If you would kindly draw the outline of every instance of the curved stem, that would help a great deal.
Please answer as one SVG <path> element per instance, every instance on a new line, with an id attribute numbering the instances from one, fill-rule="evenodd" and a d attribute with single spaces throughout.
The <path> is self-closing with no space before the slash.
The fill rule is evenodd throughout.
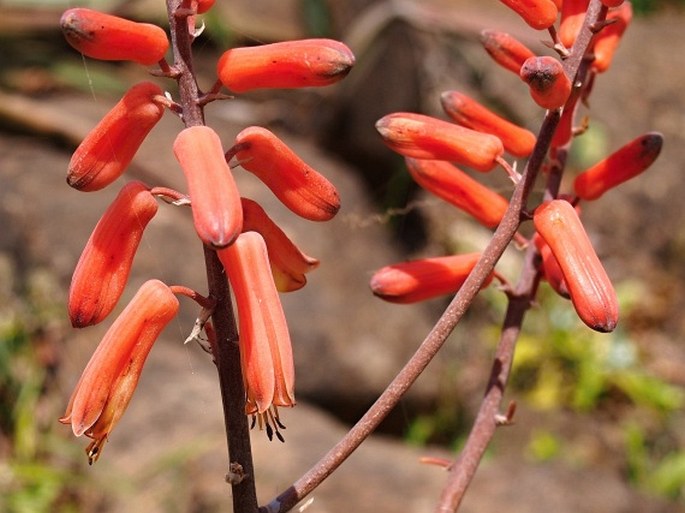
<path id="1" fill-rule="evenodd" d="M 537 142 L 520 180 L 515 187 L 509 206 L 493 237 L 470 275 L 440 318 L 414 354 L 367 412 L 337 444 L 305 474 L 261 510 L 265 513 L 282 513 L 288 511 L 303 498 L 310 493 L 340 465 L 373 431 L 393 408 L 434 357 L 470 305 L 485 280 L 515 235 L 526 210 L 526 203 L 533 185 L 543 163 L 560 118 L 560 110 L 548 111 L 542 124 Z M 523 316 L 528 307 L 530 298 L 526 293 L 512 299 L 505 323 L 499 359 L 506 362 L 513 350 Z M 588 28 L 590 23 L 597 20 L 600 0 L 592 0 L 585 25 L 565 65 L 568 75 L 575 77 L 592 36 Z M 505 384 L 509 369 L 500 365 L 490 378 L 493 384 Z M 499 407 L 501 396 L 501 391 L 486 401 L 488 408 Z M 479 455 L 465 473 L 467 485 L 473 475 L 480 459 Z M 490 440 L 490 435 L 482 438 L 485 443 Z M 497 390 L 497 386 L 492 385 L 488 390 Z M 528 254 L 533 255 L 535 250 L 531 247 Z M 494 413 L 490 418 L 494 426 Z M 445 494 L 452 495 L 448 489 Z M 527 280 L 531 278 L 523 276 Z"/>

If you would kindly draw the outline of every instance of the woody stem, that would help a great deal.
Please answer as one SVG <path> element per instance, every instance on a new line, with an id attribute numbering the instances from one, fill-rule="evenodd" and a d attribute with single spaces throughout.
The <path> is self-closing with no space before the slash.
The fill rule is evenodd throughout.
<path id="1" fill-rule="evenodd" d="M 231 301 L 230 289 L 222 266 L 215 251 L 203 246 L 207 278 L 210 298 L 216 301 L 212 317 L 217 342 L 211 348 L 217 366 L 227 439 L 229 463 L 227 475 L 239 473 L 245 479 L 231 479 L 233 506 L 234 513 L 256 513 L 258 509 L 248 421 L 245 411 L 245 391 L 242 378 L 238 345 L 238 334 Z M 180 10 L 182 0 L 166 0 L 174 58 L 173 71 L 178 83 L 182 118 L 186 126 L 204 125 L 204 116 L 199 99 L 202 95 L 198 87 L 193 70 L 191 49 L 192 37 L 188 30 L 187 14 Z"/>

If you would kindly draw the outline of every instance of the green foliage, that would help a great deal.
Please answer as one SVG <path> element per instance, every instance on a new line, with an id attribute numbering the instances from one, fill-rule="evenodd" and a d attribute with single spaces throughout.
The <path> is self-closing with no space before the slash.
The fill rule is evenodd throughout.
<path id="1" fill-rule="evenodd" d="M 570 411 L 595 423 L 608 416 L 613 426 L 623 426 L 620 455 L 629 480 L 647 490 L 680 500 L 685 499 L 685 452 L 676 444 L 679 420 L 677 416 L 685 404 L 685 391 L 647 372 L 636 341 L 620 327 L 613 334 L 602 334 L 591 331 L 577 320 L 571 304 L 542 287 L 539 308 L 532 310 L 517 348 L 510 390 L 517 396 L 523 396 L 530 407 L 549 412 Z M 573 437 L 558 438 L 545 431 L 532 434 L 528 450 L 533 457 L 542 459 L 574 453 L 574 449 L 564 450 L 565 446 L 573 447 Z M 618 288 L 623 319 L 628 318 L 640 295 L 638 285 L 627 283 Z"/>
<path id="2" fill-rule="evenodd" d="M 53 384 L 48 346 L 51 336 L 46 332 L 63 311 L 54 301 L 54 284 L 48 274 L 39 270 L 31 272 L 24 283 L 15 283 L 11 278 L 18 275 L 9 260 L 0 255 L 0 276 L 3 286 L 0 310 L 0 511 L 8 513 L 39 513 L 48 512 L 67 513 L 78 510 L 75 489 L 88 483 L 76 480 L 79 474 L 74 464 L 76 456 L 64 439 L 53 435 L 59 414 L 47 393 Z"/>

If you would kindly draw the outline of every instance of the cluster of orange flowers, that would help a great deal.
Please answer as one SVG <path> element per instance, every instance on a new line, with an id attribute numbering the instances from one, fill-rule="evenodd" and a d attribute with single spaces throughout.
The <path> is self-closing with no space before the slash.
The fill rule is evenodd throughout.
<path id="1" fill-rule="evenodd" d="M 95 227 L 78 262 L 70 286 L 68 308 L 72 326 L 80 328 L 102 322 L 116 307 L 128 280 L 132 263 L 145 229 L 158 210 L 157 198 L 191 207 L 196 234 L 207 247 L 218 252 L 237 304 L 242 372 L 246 390 L 246 413 L 255 416 L 280 438 L 277 406 L 294 406 L 294 372 L 291 343 L 278 292 L 294 291 L 306 285 L 305 274 L 317 267 L 319 261 L 302 253 L 256 202 L 240 196 L 231 169 L 238 165 L 257 176 L 293 213 L 313 221 L 329 221 L 339 210 L 339 197 L 334 185 L 304 162 L 273 133 L 263 127 L 248 127 L 237 135 L 228 151 L 224 151 L 220 136 L 210 127 L 200 125 L 183 128 L 173 143 L 173 151 L 186 178 L 186 193 L 133 181 L 126 183 Z M 75 436 L 85 435 L 93 439 L 86 451 L 90 462 L 96 461 L 106 440 L 131 399 L 145 361 L 155 340 L 179 310 L 178 294 L 188 295 L 210 309 L 212 301 L 183 286 L 169 285 L 154 279 L 145 282 L 108 330 L 92 356 L 73 393 L 61 422 L 71 425 Z M 81 143 L 72 156 L 67 175 L 67 184 L 81 191 L 97 191 L 114 183 L 126 170 L 140 146 L 167 110 L 183 112 L 153 81 L 133 85 Z M 311 39 L 227 50 L 218 61 L 216 92 L 225 86 L 232 94 L 263 88 L 291 88 L 329 85 L 345 77 L 354 63 L 354 56 L 344 44 L 326 39 Z M 83 55 L 97 59 L 133 61 L 146 66 L 159 64 L 160 70 L 173 77 L 165 57 L 170 45 L 165 30 L 154 25 L 136 22 L 84 8 L 65 11 L 60 22 L 67 41 Z M 207 12 L 215 0 L 184 0 L 174 16 L 187 16 L 189 31 L 194 32 L 195 15 Z M 204 328 L 209 338 L 215 335 L 208 321 Z"/>
<path id="2" fill-rule="evenodd" d="M 536 137 L 527 130 L 513 124 L 460 92 L 450 91 L 441 95 L 442 107 L 450 121 L 413 113 L 393 113 L 377 121 L 377 129 L 388 146 L 405 157 L 409 173 L 421 187 L 468 213 L 484 226 L 495 229 L 508 209 L 508 201 L 455 166 L 462 165 L 479 172 L 489 172 L 499 164 L 517 181 L 517 173 L 502 159 L 505 152 L 515 157 L 528 157 L 535 147 Z M 531 240 L 540 252 L 540 274 L 564 297 L 570 298 L 580 318 L 591 328 L 603 332 L 613 331 L 618 321 L 618 303 L 615 291 L 579 219 L 578 204 L 581 200 L 595 200 L 610 189 L 639 174 L 650 166 L 661 152 L 662 136 L 657 133 L 648 133 L 635 139 L 575 177 L 573 194 L 564 194 L 541 203 L 533 212 L 535 233 Z M 561 118 L 553 136 L 549 156 L 552 161 L 556 151 L 569 145 L 577 131 L 573 125 L 578 101 L 588 96 L 590 90 L 582 84 L 573 84 L 573 77 L 567 76 L 562 63 L 583 25 L 590 0 L 501 0 L 533 28 L 549 31 L 557 56 L 539 56 L 509 34 L 491 30 L 482 31 L 481 42 L 488 54 L 502 67 L 518 75 L 528 85 L 532 101 L 546 109 L 561 109 Z M 401 303 L 410 303 L 457 292 L 478 261 L 479 253 L 419 259 L 387 266 L 377 271 L 371 279 L 372 292 L 386 300 Z M 587 83 L 591 84 L 594 76 L 607 70 L 632 15 L 630 1 L 602 0 L 600 19 L 605 19 L 594 35 L 587 56 L 589 66 Z"/>

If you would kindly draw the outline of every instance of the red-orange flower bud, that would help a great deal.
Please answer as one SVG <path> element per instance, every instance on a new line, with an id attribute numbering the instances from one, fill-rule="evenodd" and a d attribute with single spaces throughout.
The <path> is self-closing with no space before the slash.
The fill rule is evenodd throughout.
<path id="1" fill-rule="evenodd" d="M 124 186 L 118 195 L 100 219 L 90 237 L 79 259 L 73 275 L 69 292 L 68 311 L 72 325 L 79 328 L 99 323 L 113 310 L 124 289 L 130 273 L 131 265 L 146 226 L 156 213 L 158 208 L 157 202 L 146 185 L 141 182 L 133 181 Z"/>
<path id="2" fill-rule="evenodd" d="M 493 228 L 499 224 L 508 206 L 508 201 L 501 196 L 475 180 L 449 162 L 434 160 L 423 160 L 406 158 L 407 167 L 411 175 L 420 186 L 444 200 L 468 213 L 486 227 Z"/>
<path id="3" fill-rule="evenodd" d="M 177 136 L 173 146 L 174 153 L 184 172 L 191 201 L 194 225 L 199 238 L 207 245 L 214 248 L 220 248 L 230 245 L 242 230 L 242 211 L 239 193 L 230 169 L 225 160 L 220 138 L 213 129 L 206 126 L 194 126 L 183 129 Z"/>
<path id="4" fill-rule="evenodd" d="M 551 0 L 499 0 L 514 11 L 531 27 L 538 30 L 546 29 L 555 23 L 558 13 L 558 9 L 555 3 Z"/>
<path id="5" fill-rule="evenodd" d="M 536 143 L 536 137 L 532 132 L 516 125 L 496 114 L 468 96 L 457 91 L 448 91 L 441 94 L 441 103 L 444 110 L 456 123 L 471 129 L 497 136 L 501 141 L 506 151 L 517 157 L 526 157 L 531 153 Z"/>
<path id="6" fill-rule="evenodd" d="M 150 82 L 142 82 L 130 88 L 122 98 L 102 119 L 84 139 L 73 154 L 68 168 L 67 183 L 73 188 L 84 191 L 94 191 L 104 188 L 122 175 L 147 135 L 161 118 L 165 108 L 154 99 L 163 93 L 158 86 Z"/>
<path id="7" fill-rule="evenodd" d="M 350 71 L 355 61 L 354 55 L 348 47 L 342 43 L 328 39 L 306 39 L 261 45 L 261 46 L 233 48 L 223 53 L 217 64 L 217 74 L 222 84 L 231 91 L 238 93 L 264 88 L 297 88 L 330 85 L 344 78 Z"/>
<path id="8" fill-rule="evenodd" d="M 589 4 L 589 0 L 564 0 L 562 4 L 560 15 L 560 20 L 558 34 L 559 39 L 565 47 L 570 48 L 572 47 L 579 32 L 582 27 Z"/>
<path id="9" fill-rule="evenodd" d="M 400 112 L 387 115 L 377 121 L 376 127 L 387 146 L 404 156 L 419 159 L 428 159 L 452 161 L 471 167 L 478 171 L 484 172 L 489 171 L 494 167 L 505 150 L 499 138 L 493 135 L 481 133 L 452 123 L 421 114 Z"/>
<path id="10" fill-rule="evenodd" d="M 294 390 L 294 369 L 291 342 L 285 317 L 269 266 L 267 249 L 263 239 L 257 232 L 245 232 L 230 246 L 217 252 L 225 269 L 235 296 L 238 313 L 241 366 L 247 394 L 246 414 L 264 415 L 273 406 L 291 406 L 295 405 Z"/>
<path id="11" fill-rule="evenodd" d="M 275 285 L 280 292 L 288 292 L 298 290 L 306 284 L 306 273 L 318 267 L 320 261 L 305 254 L 294 244 L 274 221 L 270 218 L 259 204 L 252 200 L 241 197 L 243 213 L 243 232 L 254 231 L 264 237 Z"/>
<path id="12" fill-rule="evenodd" d="M 562 107 L 566 102 L 570 95 L 572 87 L 571 81 L 566 74 L 561 63 L 555 58 L 548 56 L 532 57 L 525 61 L 520 71 L 520 76 L 529 86 L 531 96 L 536 103 L 542 107 L 548 109 L 554 109 Z"/>
<path id="13" fill-rule="evenodd" d="M 663 142 L 663 136 L 656 132 L 650 132 L 633 140 L 577 176 L 574 181 L 575 194 L 583 200 L 593 200 L 598 198 L 608 190 L 638 175 L 647 169 L 656 159 L 660 153 Z"/>
<path id="14" fill-rule="evenodd" d="M 533 52 L 522 43 L 508 33 L 491 30 L 483 30 L 481 34 L 480 40 L 488 54 L 500 65 L 518 75 L 523 64 L 528 58 L 536 56 Z"/>
<path id="15" fill-rule="evenodd" d="M 120 60 L 133 61 L 143 65 L 152 65 L 163 59 L 169 47 L 169 43 L 165 30 L 155 25 L 137 22 L 85 8 L 73 8 L 64 12 L 60 21 L 61 28 L 68 43 L 78 51 L 89 57 L 102 60 Z"/>
<path id="16" fill-rule="evenodd" d="M 326 221 L 334 217 L 340 207 L 339 195 L 333 184 L 303 161 L 282 141 L 274 134 L 265 128 L 255 126 L 244 129 L 235 138 L 235 156 L 242 167 L 256 175 L 277 197 L 286 207 L 303 218 L 314 221 Z"/>
<path id="17" fill-rule="evenodd" d="M 623 34 L 632 20 L 632 8 L 630 2 L 626 2 L 616 9 L 609 11 L 607 17 L 607 21 L 612 21 L 612 23 L 607 24 L 595 37 L 593 44 L 593 53 L 595 58 L 592 64 L 592 68 L 598 72 L 603 72 L 607 70 L 611 63 L 622 38 Z"/>
<path id="18" fill-rule="evenodd" d="M 569 202 L 557 199 L 540 205 L 534 212 L 534 224 L 537 231 L 550 248 L 561 268 L 574 308 L 583 322 L 595 331 L 610 332 L 615 328 L 618 321 L 618 300 L 613 287 L 584 229 L 575 209 Z"/>
<path id="19" fill-rule="evenodd" d="M 624 0 L 601 0 L 601 3 L 605 6 L 610 8 L 615 7 L 617 7 L 621 6 L 624 2 Z"/>
<path id="20" fill-rule="evenodd" d="M 382 268 L 375 273 L 371 279 L 370 286 L 373 293 L 385 301 L 403 304 L 413 303 L 438 297 L 443 295 L 456 293 L 463 284 L 480 257 L 479 253 L 466 254 L 427 258 L 394 264 Z M 492 273 L 482 286 L 487 286 L 493 278 Z"/>
<path id="21" fill-rule="evenodd" d="M 161 332 L 176 314 L 179 307 L 178 301 L 167 285 L 158 280 L 149 280 L 143 284 L 131 301 L 108 330 L 92 356 L 74 390 L 65 413 L 60 422 L 71 425 L 73 432 L 76 436 L 85 435 L 92 439 L 86 450 L 90 464 L 97 460 L 110 433 L 123 414 L 134 392 L 145 361 L 153 344 Z"/>

